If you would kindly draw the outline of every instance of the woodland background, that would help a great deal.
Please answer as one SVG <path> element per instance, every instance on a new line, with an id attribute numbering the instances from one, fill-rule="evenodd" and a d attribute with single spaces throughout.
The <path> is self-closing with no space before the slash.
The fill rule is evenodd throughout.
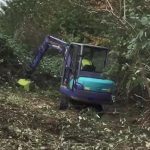
<path id="1" fill-rule="evenodd" d="M 10 1 L 6 0 L 6 4 L 1 3 L 0 16 L 0 73 L 1 97 L 4 96 L 3 103 L 13 92 L 13 95 L 18 97 L 18 101 L 21 96 L 17 96 L 16 89 L 16 81 L 23 75 L 23 71 L 32 59 L 38 47 L 46 35 L 52 35 L 68 42 L 79 42 L 88 43 L 101 46 L 105 46 L 110 48 L 109 58 L 110 58 L 109 64 L 105 71 L 105 74 L 115 81 L 117 85 L 116 95 L 117 99 L 117 104 L 124 103 L 122 104 L 127 104 L 127 108 L 132 105 L 133 109 L 138 106 L 137 110 L 140 116 L 138 119 L 140 120 L 140 124 L 149 131 L 150 97 L 150 0 L 85 0 L 43 0 L 12 0 Z M 36 85 L 35 90 L 40 95 L 42 90 L 51 85 L 54 78 L 57 84 L 59 83 L 62 56 L 49 51 L 34 74 L 33 79 Z M 52 93 L 47 95 L 52 97 L 52 99 L 57 99 L 59 94 L 52 88 Z M 98 149 L 104 145 L 108 148 L 113 149 L 113 145 L 106 141 L 97 149 Z M 150 147 L 148 144 L 149 140 L 146 140 L 146 148 Z M 126 149 L 130 144 L 127 143 L 123 148 Z M 12 104 L 12 99 L 8 102 Z M 82 116 L 79 120 L 84 120 Z M 35 146 L 31 144 L 30 148 Z M 40 78 L 42 82 L 38 82 Z M 10 131 L 13 129 L 7 129 Z M 145 140 L 144 142 L 143 141 L 145 147 Z M 7 148 L 8 144 L 5 145 Z M 85 147 L 86 143 L 82 148 Z M 94 129 L 98 131 L 95 127 Z"/>

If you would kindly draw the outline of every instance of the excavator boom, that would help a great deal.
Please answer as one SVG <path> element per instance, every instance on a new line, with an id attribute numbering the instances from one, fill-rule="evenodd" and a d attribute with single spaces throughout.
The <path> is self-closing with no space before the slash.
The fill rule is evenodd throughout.
<path id="1" fill-rule="evenodd" d="M 44 55 L 45 53 L 48 49 L 52 49 L 56 50 L 60 53 L 65 53 L 65 51 L 67 47 L 68 45 L 69 47 L 69 44 L 59 39 L 52 36 L 46 36 L 42 44 L 39 46 L 38 51 L 33 60 L 29 66 L 32 71 L 34 71 L 40 62 L 40 61 Z"/>

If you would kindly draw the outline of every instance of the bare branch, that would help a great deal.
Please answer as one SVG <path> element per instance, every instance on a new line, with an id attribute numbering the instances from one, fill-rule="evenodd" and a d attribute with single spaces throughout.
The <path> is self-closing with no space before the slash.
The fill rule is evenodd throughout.
<path id="1" fill-rule="evenodd" d="M 124 16 L 123 17 L 125 21 L 126 19 L 126 0 L 124 0 Z"/>
<path id="2" fill-rule="evenodd" d="M 127 24 L 128 24 L 129 27 L 132 28 L 133 31 L 135 31 L 134 27 L 126 20 L 126 16 L 125 18 L 124 16 L 122 20 L 121 17 L 114 13 L 113 8 L 110 2 L 108 1 L 110 0 L 106 0 L 107 3 L 110 8 L 110 10 L 107 9 L 107 11 L 113 15 L 117 20 L 118 18 L 118 21 L 120 21 L 122 25 L 126 26 L 124 25 Z M 125 1 L 126 0 L 124 0 L 124 1 Z M 124 5 L 124 7 L 125 7 L 125 6 Z M 124 15 L 125 15 L 125 14 L 124 13 Z"/>
<path id="3" fill-rule="evenodd" d="M 106 0 L 106 2 L 110 8 L 113 13 L 114 11 L 114 10 L 112 6 L 109 1 L 110 0 Z"/>
<path id="4" fill-rule="evenodd" d="M 119 21 L 121 25 L 127 29 L 131 28 L 135 33 L 135 29 L 134 28 L 124 17 L 122 18 L 115 13 L 114 10 L 114 9 L 111 4 L 109 0 L 104 1 L 106 2 L 106 4 L 105 8 L 95 9 L 97 10 L 90 8 L 89 8 L 81 4 L 79 4 L 75 2 L 74 2 L 71 0 L 68 1 L 74 5 L 81 7 L 87 10 L 89 14 L 90 13 L 95 13 L 106 12 L 112 14 L 114 17 L 115 18 Z"/>
<path id="5" fill-rule="evenodd" d="M 136 94 L 134 94 L 135 96 L 143 100 L 144 101 L 148 102 L 149 100 L 150 102 L 150 100 L 143 98 L 143 97 Z"/>

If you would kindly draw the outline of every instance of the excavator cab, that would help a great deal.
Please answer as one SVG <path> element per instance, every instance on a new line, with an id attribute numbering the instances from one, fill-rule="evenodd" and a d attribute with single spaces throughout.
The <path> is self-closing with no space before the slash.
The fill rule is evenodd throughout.
<path id="1" fill-rule="evenodd" d="M 107 80 L 102 74 L 105 67 L 107 63 L 107 60 L 108 48 L 96 46 L 85 44 L 75 43 L 71 43 L 68 49 L 66 50 L 66 54 L 64 58 L 64 64 L 63 68 L 62 79 L 60 89 L 61 93 L 68 97 L 78 101 L 85 102 L 87 103 L 100 105 L 113 103 L 114 98 L 113 93 L 114 95 L 115 83 L 111 80 Z"/>

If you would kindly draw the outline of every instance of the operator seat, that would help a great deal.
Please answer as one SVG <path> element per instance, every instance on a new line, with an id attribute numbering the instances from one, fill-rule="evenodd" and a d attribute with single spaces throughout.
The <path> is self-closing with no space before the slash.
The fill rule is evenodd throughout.
<path id="1" fill-rule="evenodd" d="M 82 65 L 81 70 L 84 71 L 95 72 L 95 68 L 93 64 L 90 60 L 86 59 L 82 59 Z"/>

